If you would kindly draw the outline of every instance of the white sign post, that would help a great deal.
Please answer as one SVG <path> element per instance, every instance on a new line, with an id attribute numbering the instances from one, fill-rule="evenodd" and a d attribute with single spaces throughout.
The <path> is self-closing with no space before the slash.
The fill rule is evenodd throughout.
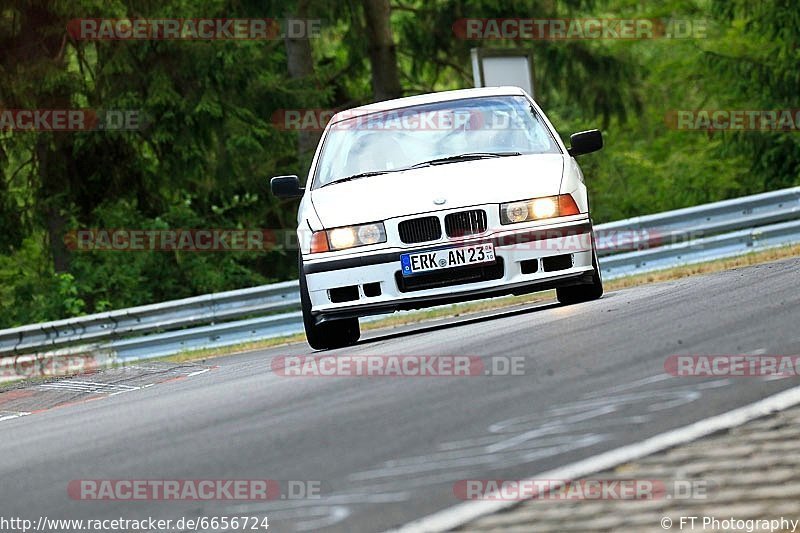
<path id="1" fill-rule="evenodd" d="M 473 48 L 471 52 L 474 83 L 475 87 L 512 86 L 517 86 L 522 88 L 534 97 L 533 61 L 531 53 L 523 50 L 514 50 Z"/>

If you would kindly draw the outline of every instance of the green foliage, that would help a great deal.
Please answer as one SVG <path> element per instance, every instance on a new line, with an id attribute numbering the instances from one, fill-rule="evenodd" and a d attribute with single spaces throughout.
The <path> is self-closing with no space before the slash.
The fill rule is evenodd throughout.
<path id="1" fill-rule="evenodd" d="M 218 291 L 227 290 L 277 281 L 278 276 L 270 276 L 269 272 L 260 273 L 254 268 L 248 268 L 248 263 L 253 263 L 252 255 L 259 252 L 209 252 L 165 251 L 131 252 L 127 251 L 88 250 L 73 252 L 72 268 L 80 284 L 81 292 L 94 310 L 102 302 L 126 301 L 126 305 L 138 305 Z M 93 216 L 98 228 L 131 228 L 147 230 L 185 229 L 209 227 L 208 220 L 201 217 L 193 210 L 189 200 L 181 204 L 176 204 L 161 216 L 153 218 L 144 217 L 135 204 L 124 201 L 109 202 L 98 207 Z M 218 228 L 234 228 L 234 224 L 220 224 Z"/>
<path id="2" fill-rule="evenodd" d="M 55 273 L 42 241 L 45 237 L 42 232 L 24 239 L 20 247 L 10 254 L 0 255 L 0 315 L 6 325 L 18 325 L 26 323 L 78 316 L 85 312 L 86 306 L 74 276 L 69 273 Z"/>

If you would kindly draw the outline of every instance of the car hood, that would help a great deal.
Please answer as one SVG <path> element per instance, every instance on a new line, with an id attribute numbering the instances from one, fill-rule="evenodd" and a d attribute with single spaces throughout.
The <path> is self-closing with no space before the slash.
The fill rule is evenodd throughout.
<path id="1" fill-rule="evenodd" d="M 451 163 L 364 178 L 332 185 L 311 191 L 311 201 L 322 224 L 326 228 L 377 221 L 419 213 L 491 203 L 499 203 L 558 194 L 564 167 L 564 156 L 557 154 L 534 154 Z M 442 200 L 446 202 L 440 205 L 433 202 Z"/>

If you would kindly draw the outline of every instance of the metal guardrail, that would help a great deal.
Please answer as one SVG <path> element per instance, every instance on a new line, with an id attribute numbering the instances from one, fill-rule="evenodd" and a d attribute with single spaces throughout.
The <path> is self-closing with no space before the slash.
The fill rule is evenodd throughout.
<path id="1" fill-rule="evenodd" d="M 604 279 L 608 280 L 685 265 L 733 257 L 761 250 L 800 243 L 800 219 L 762 227 L 742 230 L 704 238 L 700 238 L 675 244 L 603 257 L 600 261 Z"/>
<path id="2" fill-rule="evenodd" d="M 636 217 L 595 226 L 599 235 L 597 239 L 598 253 L 600 257 L 636 247 L 644 250 L 705 237 L 714 234 L 764 226 L 800 218 L 800 187 L 785 189 L 649 215 Z"/>
<path id="3" fill-rule="evenodd" d="M 92 342 L 102 339 L 114 339 L 136 334 L 144 334 L 166 330 L 172 330 L 198 324 L 212 324 L 250 315 L 273 313 L 299 308 L 299 288 L 297 280 L 268 285 L 212 294 L 79 317 L 0 330 L 0 356 L 54 348 L 71 344 Z"/>
<path id="4" fill-rule="evenodd" d="M 128 361 L 169 355 L 189 349 L 213 348 L 302 332 L 297 280 L 269 285 L 212 294 L 69 319 L 0 330 L 0 359 L 18 356 L 30 358 L 32 353 L 41 354 L 57 349 L 59 354 L 85 350 L 110 352 L 114 361 Z M 596 226 L 598 252 L 605 279 L 610 279 L 655 270 L 738 255 L 757 250 L 800 242 L 800 187 L 787 189 L 613 222 Z"/>

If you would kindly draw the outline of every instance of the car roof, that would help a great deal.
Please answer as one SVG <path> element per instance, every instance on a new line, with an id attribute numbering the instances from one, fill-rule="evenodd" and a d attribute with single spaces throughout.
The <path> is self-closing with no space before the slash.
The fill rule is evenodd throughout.
<path id="1" fill-rule="evenodd" d="M 520 87 L 512 86 L 501 86 L 499 87 L 487 87 L 455 90 L 438 92 L 412 96 L 372 103 L 338 112 L 331 118 L 330 123 L 332 123 L 366 114 L 426 104 L 443 102 L 470 98 L 492 96 L 504 96 L 511 95 L 522 96 L 526 94 Z"/>

